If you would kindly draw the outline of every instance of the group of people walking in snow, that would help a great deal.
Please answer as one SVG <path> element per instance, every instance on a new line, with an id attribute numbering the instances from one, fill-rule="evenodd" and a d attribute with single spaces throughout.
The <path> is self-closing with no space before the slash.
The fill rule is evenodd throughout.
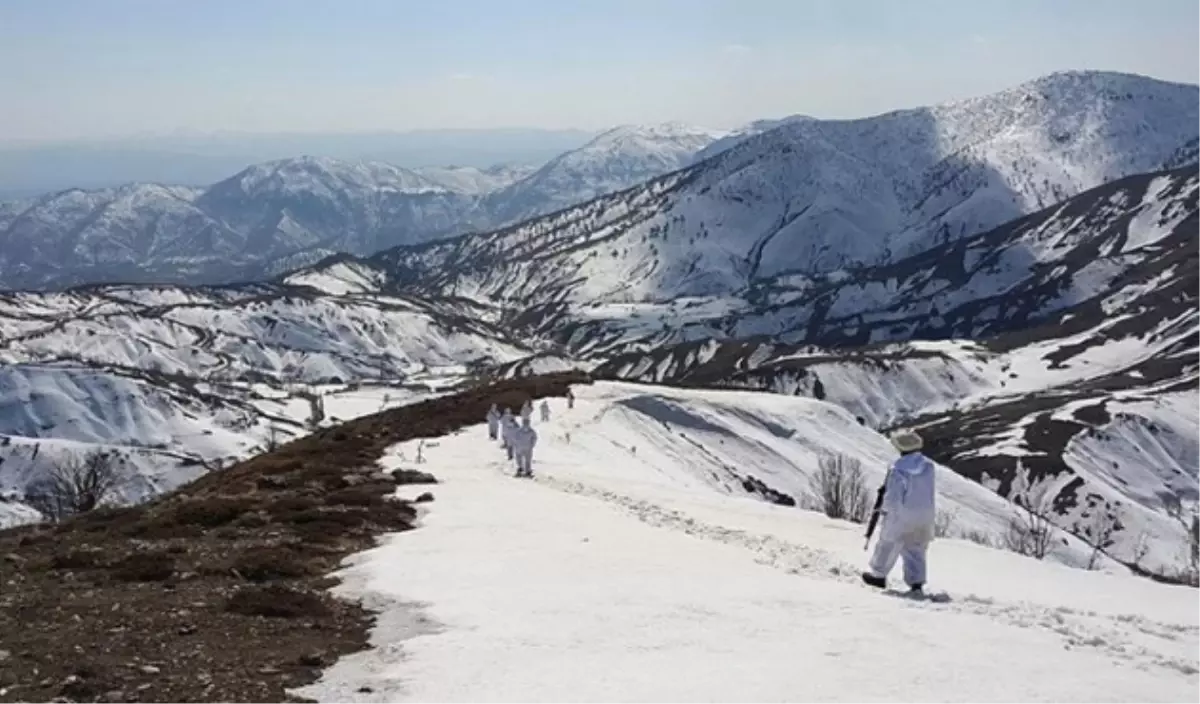
<path id="1" fill-rule="evenodd" d="M 508 459 L 514 461 L 517 468 L 515 477 L 532 477 L 532 456 L 539 437 L 532 426 L 533 404 L 527 398 L 520 410 L 520 423 L 507 407 L 501 410 L 493 403 L 486 414 L 489 439 L 493 441 L 499 440 L 506 453 Z M 547 422 L 550 418 L 550 408 L 547 400 L 543 399 L 539 407 L 541 422 Z M 568 408 L 573 407 L 574 398 L 568 390 Z"/>
<path id="2" fill-rule="evenodd" d="M 912 593 L 922 593 L 926 578 L 926 552 L 933 539 L 936 518 L 934 465 L 922 452 L 923 440 L 915 431 L 904 429 L 891 434 L 890 441 L 900 456 L 891 466 L 879 492 L 868 532 L 868 542 L 877 520 L 881 522 L 878 540 L 862 578 L 867 585 L 885 589 L 887 577 L 899 560 L 902 564 L 903 578 Z M 493 403 L 486 414 L 489 440 L 500 442 L 510 460 L 516 463 L 516 477 L 532 477 L 532 455 L 539 436 L 532 426 L 533 404 L 527 399 L 520 408 L 518 421 L 509 408 L 500 409 Z M 549 402 L 543 399 L 539 406 L 541 423 L 550 420 Z M 568 391 L 567 400 L 568 408 L 573 408 L 575 397 Z"/>

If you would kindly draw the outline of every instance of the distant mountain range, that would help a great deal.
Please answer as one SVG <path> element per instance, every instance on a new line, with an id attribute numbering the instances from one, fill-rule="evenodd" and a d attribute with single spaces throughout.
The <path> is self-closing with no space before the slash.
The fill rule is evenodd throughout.
<path id="1" fill-rule="evenodd" d="M 205 284 L 262 278 L 339 253 L 366 255 L 395 245 L 420 243 L 460 233 L 501 226 L 631 186 L 685 165 L 696 152 L 715 139 L 718 134 L 678 124 L 655 127 L 620 127 L 605 133 L 578 149 L 564 153 L 539 168 L 524 166 L 402 168 L 378 162 L 350 162 L 327 158 L 303 157 L 257 164 L 206 188 L 138 184 L 95 190 L 73 189 L 38 198 L 0 204 L 0 288 L 57 288 L 84 283 L 113 281 Z"/>
<path id="2" fill-rule="evenodd" d="M 88 189 L 111 188 L 128 183 L 161 183 L 201 186 L 216 182 L 252 164 L 279 160 L 303 154 L 321 155 L 345 161 L 380 161 L 414 168 L 453 165 L 482 168 L 501 163 L 541 164 L 594 138 L 599 132 L 576 130 L 495 128 L 491 129 L 436 129 L 401 132 L 311 133 L 181 132 L 120 138 L 39 143 L 6 142 L 0 135 L 0 200 L 39 196 L 73 187 Z"/>

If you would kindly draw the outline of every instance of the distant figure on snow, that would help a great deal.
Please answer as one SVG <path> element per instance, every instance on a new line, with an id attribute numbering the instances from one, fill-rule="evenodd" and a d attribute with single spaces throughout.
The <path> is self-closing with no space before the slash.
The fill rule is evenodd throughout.
<path id="1" fill-rule="evenodd" d="M 493 403 L 487 412 L 486 417 L 488 432 L 489 440 L 496 440 L 499 432 L 500 413 L 496 405 Z"/>
<path id="2" fill-rule="evenodd" d="M 499 433 L 502 446 L 506 451 L 509 459 L 513 458 L 511 443 L 511 432 L 514 419 L 510 410 L 506 406 L 499 420 Z"/>
<path id="3" fill-rule="evenodd" d="M 862 578 L 867 584 L 881 589 L 886 587 L 886 578 L 898 559 L 902 560 L 904 581 L 913 592 L 921 593 L 926 579 L 926 551 L 933 538 L 936 514 L 935 501 L 935 471 L 933 463 L 919 451 L 923 448 L 923 439 L 913 430 L 899 430 L 890 438 L 893 445 L 901 454 L 889 471 L 885 480 L 880 514 L 882 523 L 877 544 Z"/>
<path id="4" fill-rule="evenodd" d="M 533 427 L 529 418 L 523 418 L 521 426 L 513 431 L 514 435 L 517 468 L 516 477 L 532 477 L 532 453 L 537 441 L 537 434 Z"/>
<path id="5" fill-rule="evenodd" d="M 568 409 L 573 409 L 574 405 L 575 398 L 571 390 L 569 388 L 566 393 L 567 403 Z"/>
<path id="6" fill-rule="evenodd" d="M 515 460 L 515 454 L 519 440 L 518 436 L 519 426 L 515 416 L 510 413 L 502 420 L 505 436 L 511 439 L 506 447 L 507 453 L 508 460 Z"/>
<path id="7" fill-rule="evenodd" d="M 527 420 L 532 418 L 533 410 L 532 404 L 530 400 L 526 399 L 522 406 L 520 410 L 520 414 L 523 421 Z"/>
<path id="8" fill-rule="evenodd" d="M 548 422 L 550 418 L 550 409 L 547 400 L 543 400 L 540 406 L 540 418 L 542 422 Z"/>

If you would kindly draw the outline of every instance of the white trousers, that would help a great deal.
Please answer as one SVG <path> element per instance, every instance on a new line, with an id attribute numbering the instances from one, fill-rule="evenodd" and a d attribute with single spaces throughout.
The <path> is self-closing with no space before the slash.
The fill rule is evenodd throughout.
<path id="1" fill-rule="evenodd" d="M 523 449 L 515 453 L 517 468 L 518 473 L 526 473 L 528 474 L 532 472 L 531 466 L 532 460 L 532 450 L 525 450 Z"/>
<path id="2" fill-rule="evenodd" d="M 894 567 L 898 559 L 902 562 L 904 582 L 909 586 L 922 585 L 926 582 L 926 554 L 933 537 L 933 525 L 902 526 L 897 529 L 889 530 L 885 516 L 880 536 L 869 563 L 869 570 L 875 577 L 886 578 Z"/>

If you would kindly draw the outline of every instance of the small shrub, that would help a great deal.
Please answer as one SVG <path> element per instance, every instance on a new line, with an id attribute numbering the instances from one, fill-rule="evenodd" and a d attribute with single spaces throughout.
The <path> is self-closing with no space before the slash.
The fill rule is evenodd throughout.
<path id="1" fill-rule="evenodd" d="M 934 526 L 934 531 L 935 537 L 943 538 L 951 535 L 956 517 L 956 513 L 952 511 L 942 510 L 938 510 L 936 516 Z"/>
<path id="2" fill-rule="evenodd" d="M 326 521 L 313 522 L 293 525 L 292 530 L 295 535 L 304 542 L 318 544 L 336 542 L 349 531 L 345 526 L 337 523 Z"/>
<path id="3" fill-rule="evenodd" d="M 182 525 L 195 525 L 207 528 L 213 528 L 232 522 L 253 507 L 253 501 L 241 498 L 214 497 L 210 498 L 186 500 L 175 507 L 172 514 L 173 521 Z"/>
<path id="4" fill-rule="evenodd" d="M 327 514 L 318 508 L 309 508 L 294 511 L 282 512 L 275 517 L 282 523 L 303 524 L 325 520 Z"/>
<path id="5" fill-rule="evenodd" d="M 1109 507 L 1105 501 L 1105 506 L 1093 505 L 1089 507 L 1092 512 L 1088 521 L 1081 528 L 1082 537 L 1091 547 L 1087 569 L 1094 570 L 1099 568 L 1101 555 L 1115 544 L 1115 532 L 1122 527 L 1120 519 L 1120 509 L 1119 502 Z"/>
<path id="6" fill-rule="evenodd" d="M 366 509 L 366 518 L 372 523 L 381 527 L 398 531 L 412 529 L 412 522 L 416 519 L 417 513 L 416 509 L 406 502 L 395 500 L 389 500 Z"/>
<path id="7" fill-rule="evenodd" d="M 326 497 L 326 505 L 332 505 L 357 506 L 361 507 L 370 506 L 384 501 L 386 494 L 371 486 L 360 486 L 356 487 L 349 487 L 332 493 Z M 390 493 L 390 485 L 386 492 Z"/>
<path id="8" fill-rule="evenodd" d="M 234 525 L 226 525 L 213 530 L 212 535 L 218 539 L 230 541 L 237 540 L 242 537 L 243 533 L 239 528 Z"/>
<path id="9" fill-rule="evenodd" d="M 984 530 L 970 529 L 960 533 L 960 537 L 971 542 L 988 547 L 998 547 L 995 538 Z"/>
<path id="10" fill-rule="evenodd" d="M 51 557 L 50 568 L 54 570 L 67 569 L 86 569 L 99 567 L 103 565 L 103 550 L 83 548 L 57 553 Z"/>
<path id="11" fill-rule="evenodd" d="M 227 612 L 241 615 L 280 618 L 318 617 L 327 615 L 330 610 L 324 600 L 312 593 L 300 591 L 279 585 L 270 585 L 265 587 L 249 587 L 238 590 L 227 602 L 225 608 Z"/>
<path id="12" fill-rule="evenodd" d="M 258 477 L 255 482 L 260 489 L 283 488 L 287 483 L 285 479 L 274 480 L 280 475 L 287 474 L 300 469 L 303 464 L 302 459 L 298 457 L 276 454 L 272 455 L 263 455 L 250 460 Z"/>
<path id="13" fill-rule="evenodd" d="M 288 488 L 288 481 L 281 477 L 268 475 L 259 477 L 255 482 L 256 489 L 264 490 L 282 490 Z"/>
<path id="14" fill-rule="evenodd" d="M 269 508 L 269 512 L 274 516 L 276 516 L 303 511 L 317 507 L 319 502 L 313 498 L 305 496 L 285 496 L 273 502 Z"/>
<path id="15" fill-rule="evenodd" d="M 169 578 L 175 571 L 174 557 L 165 552 L 134 553 L 116 564 L 113 573 L 114 578 L 127 582 L 150 582 L 163 581 Z"/>
<path id="16" fill-rule="evenodd" d="M 137 507 L 101 507 L 80 516 L 77 520 L 77 526 L 82 530 L 88 532 L 101 532 L 111 530 L 116 530 L 130 526 L 142 517 L 143 510 Z"/>
<path id="17" fill-rule="evenodd" d="M 1018 460 L 1016 471 L 1010 492 L 1010 498 L 1019 507 L 1017 513 L 1010 518 L 1006 531 L 1002 537 L 1002 544 L 1008 550 L 1043 560 L 1053 547 L 1054 527 L 1050 519 L 1052 510 L 1048 482 L 1035 482 L 1022 462 Z"/>
<path id="18" fill-rule="evenodd" d="M 1200 513 L 1196 513 L 1192 518 L 1192 524 L 1188 528 L 1188 540 L 1187 565 L 1190 582 L 1194 586 L 1200 586 Z"/>
<path id="19" fill-rule="evenodd" d="M 843 455 L 826 455 L 819 458 L 819 470 L 810 480 L 810 487 L 816 495 L 820 507 L 827 517 L 861 523 L 865 522 L 870 511 L 870 505 L 864 476 L 859 460 Z"/>
<path id="20" fill-rule="evenodd" d="M 241 528 L 251 528 L 262 527 L 268 523 L 267 519 L 258 513 L 245 513 L 230 525 Z"/>
<path id="21" fill-rule="evenodd" d="M 264 582 L 282 579 L 303 577 L 311 574 L 312 570 L 299 553 L 292 548 L 281 546 L 252 548 L 243 552 L 233 563 L 233 568 L 244 578 L 253 582 Z"/>
<path id="22" fill-rule="evenodd" d="M 155 518 L 144 518 L 121 531 L 124 535 L 137 538 L 151 540 L 164 540 L 194 538 L 202 534 L 203 530 L 202 526 L 181 524 L 174 522 L 170 516 Z"/>
<path id="23" fill-rule="evenodd" d="M 418 470 L 406 469 L 396 469 L 391 474 L 394 480 L 397 485 L 428 484 L 434 484 L 438 483 L 436 478 L 432 475 Z"/>

